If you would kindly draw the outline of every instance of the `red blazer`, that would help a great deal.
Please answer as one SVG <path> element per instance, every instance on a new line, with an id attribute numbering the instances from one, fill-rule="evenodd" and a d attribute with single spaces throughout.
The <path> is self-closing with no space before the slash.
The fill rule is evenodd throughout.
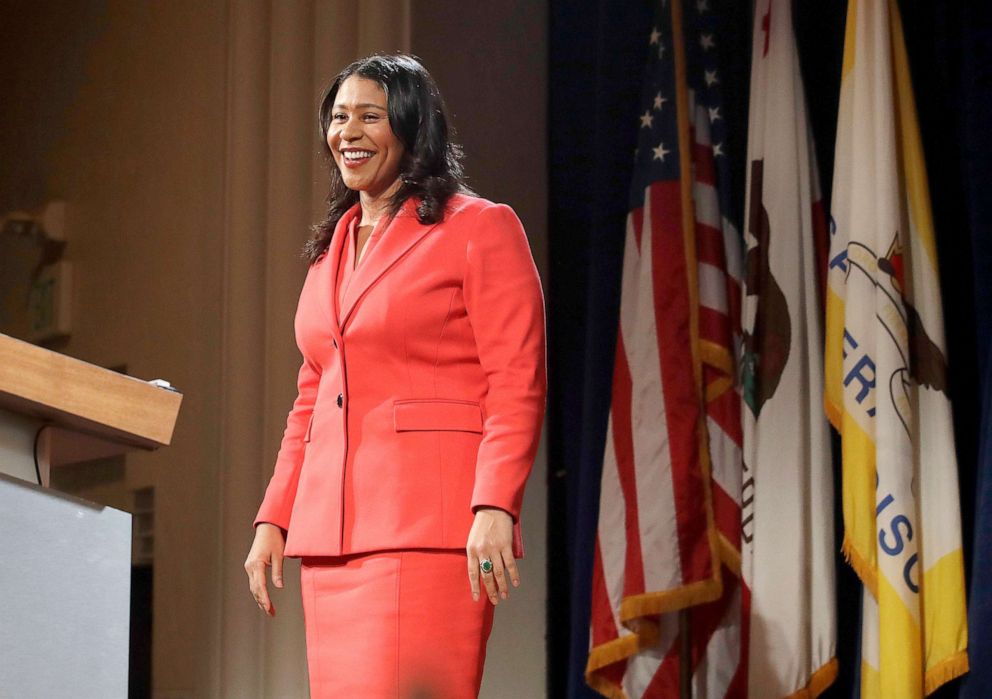
<path id="1" fill-rule="evenodd" d="M 288 418 L 274 471 L 254 523 L 271 522 L 288 531 L 285 553 L 289 556 L 324 556 L 397 548 L 464 548 L 477 506 L 496 506 L 509 512 L 514 518 L 514 556 L 523 556 L 519 517 L 525 484 L 537 449 L 545 407 L 546 385 L 545 318 L 542 289 L 523 228 L 510 207 L 460 193 L 451 198 L 443 222 L 422 226 L 415 215 L 415 200 L 410 198 L 356 268 L 339 309 L 334 283 L 351 219 L 362 214 L 357 204 L 339 220 L 328 249 L 308 270 L 295 318 L 296 341 L 303 356 L 298 383 L 299 392 Z"/>

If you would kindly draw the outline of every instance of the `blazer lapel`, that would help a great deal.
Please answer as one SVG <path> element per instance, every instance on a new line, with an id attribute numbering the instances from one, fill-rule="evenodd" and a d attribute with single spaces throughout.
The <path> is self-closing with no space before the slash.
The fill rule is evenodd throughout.
<path id="1" fill-rule="evenodd" d="M 375 282 L 393 266 L 409 250 L 427 234 L 437 224 L 427 225 L 421 224 L 416 214 L 416 197 L 409 197 L 397 214 L 387 225 L 380 238 L 359 264 L 352 277 L 346 290 L 338 316 L 341 330 L 345 327 L 358 302 Z"/>
<path id="2" fill-rule="evenodd" d="M 360 203 L 356 204 L 343 214 L 336 225 L 323 262 L 324 269 L 318 277 L 317 292 L 319 303 L 330 321 L 333 332 L 336 338 L 340 341 L 342 323 L 339 322 L 339 313 L 336 290 L 338 273 L 350 223 L 353 218 L 361 214 Z"/>

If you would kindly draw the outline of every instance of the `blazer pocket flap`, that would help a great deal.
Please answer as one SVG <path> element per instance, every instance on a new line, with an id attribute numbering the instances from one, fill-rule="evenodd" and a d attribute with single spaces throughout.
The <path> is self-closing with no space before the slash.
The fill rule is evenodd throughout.
<path id="1" fill-rule="evenodd" d="M 396 431 L 448 430 L 481 433 L 483 426 L 481 407 L 476 401 L 436 399 L 399 400 L 394 402 L 394 426 Z"/>
<path id="2" fill-rule="evenodd" d="M 311 440 L 311 435 L 313 423 L 313 413 L 311 413 L 307 425 L 303 440 L 304 443 L 309 443 Z"/>

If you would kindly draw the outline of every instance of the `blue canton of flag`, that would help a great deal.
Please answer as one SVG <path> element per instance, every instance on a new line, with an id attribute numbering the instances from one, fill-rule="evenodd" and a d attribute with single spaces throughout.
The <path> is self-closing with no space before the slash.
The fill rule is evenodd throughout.
<path id="1" fill-rule="evenodd" d="M 688 65 L 687 82 L 696 102 L 705 108 L 708 117 L 710 137 L 716 173 L 716 186 L 720 210 L 733 224 L 739 232 L 740 228 L 741 213 L 734 194 L 739 191 L 734 185 L 732 165 L 727 144 L 728 124 L 724 113 L 722 79 L 719 63 L 720 51 L 718 31 L 721 7 L 718 0 L 710 8 L 711 0 L 694 0 L 695 12 L 690 14 L 690 36 L 694 38 L 687 43 Z"/>
<path id="2" fill-rule="evenodd" d="M 674 67 L 670 13 L 666 8 L 668 3 L 664 1 L 656 16 L 656 23 L 649 37 L 646 61 L 645 84 L 642 94 L 638 145 L 635 151 L 635 165 L 630 193 L 629 208 L 633 210 L 643 207 L 646 188 L 654 182 L 667 181 L 678 181 L 680 176 L 680 161 Z"/>

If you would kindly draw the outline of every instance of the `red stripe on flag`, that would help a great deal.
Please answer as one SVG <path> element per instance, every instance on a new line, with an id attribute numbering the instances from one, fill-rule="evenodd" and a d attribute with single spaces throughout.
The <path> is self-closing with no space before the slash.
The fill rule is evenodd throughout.
<path id="1" fill-rule="evenodd" d="M 656 324 L 667 429 L 683 585 L 710 578 L 713 574 L 700 465 L 699 442 L 700 399 L 693 368 L 690 311 L 691 299 L 685 247 L 683 243 L 681 193 L 679 182 L 653 183 L 648 189 L 648 202 L 651 207 L 652 263 Z"/>
<path id="2" fill-rule="evenodd" d="M 612 413 L 613 443 L 620 485 L 625 505 L 624 510 L 626 534 L 625 568 L 623 593 L 625 597 L 643 593 L 645 588 L 637 494 L 636 471 L 631 414 L 632 384 L 622 330 L 618 335 L 613 381 Z"/>
<path id="3" fill-rule="evenodd" d="M 666 653 L 664 658 L 642 696 L 646 699 L 669 699 L 680 696 L 680 689 L 679 682 L 681 647 L 679 635 L 676 634 Z"/>
<path id="4" fill-rule="evenodd" d="M 716 187 L 716 175 L 712 153 L 712 147 L 708 144 L 699 143 L 695 141 L 695 129 L 693 129 L 692 159 L 694 166 L 694 179 L 699 182 Z"/>
<path id="5" fill-rule="evenodd" d="M 618 633 L 612 611 L 610 599 L 605 580 L 604 568 L 601 551 L 599 538 L 597 535 L 595 543 L 591 588 L 591 626 L 592 644 L 596 646 L 606 643 L 618 637 Z"/>
<path id="6" fill-rule="evenodd" d="M 694 674 L 698 668 L 707 650 L 708 643 L 721 624 L 728 612 L 734 596 L 742 583 L 725 568 L 721 568 L 721 572 L 723 583 L 723 593 L 720 599 L 712 603 L 693 607 L 689 612 L 689 624 L 691 631 L 692 659 L 691 666 Z M 721 699 L 747 699 L 746 687 L 735 689 L 732 685 Z M 741 666 L 747 664 L 738 662 L 738 673 Z"/>
<path id="7" fill-rule="evenodd" d="M 741 336 L 741 320 L 742 298 L 741 286 L 739 282 L 728 275 L 727 280 L 728 320 L 729 324 L 735 335 Z"/>
<path id="8" fill-rule="evenodd" d="M 698 310 L 698 322 L 700 339 L 709 341 L 719 345 L 723 348 L 732 347 L 731 332 L 726 314 L 722 312 L 701 305 Z"/>
<path id="9" fill-rule="evenodd" d="M 593 648 L 602 645 L 619 638 L 619 631 L 616 626 L 611 607 L 610 597 L 606 585 L 599 539 L 597 536 L 595 546 L 591 593 L 591 616 L 590 623 Z M 627 665 L 627 660 L 623 659 L 596 670 L 596 674 L 605 678 L 617 686 L 621 686 Z"/>
<path id="10" fill-rule="evenodd" d="M 718 530 L 736 549 L 740 549 L 741 513 L 740 507 L 717 482 L 712 482 L 712 493 L 715 523 Z"/>
<path id="11" fill-rule="evenodd" d="M 722 270 L 726 268 L 724 244 L 722 231 L 709 225 L 696 222 L 696 239 L 698 262 L 709 264 Z"/>

